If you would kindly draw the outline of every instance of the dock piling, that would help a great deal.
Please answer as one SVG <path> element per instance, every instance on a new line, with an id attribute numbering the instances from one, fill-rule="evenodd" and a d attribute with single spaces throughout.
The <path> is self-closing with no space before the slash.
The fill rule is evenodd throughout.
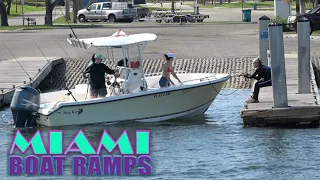
<path id="1" fill-rule="evenodd" d="M 270 48 L 271 60 L 272 82 L 273 94 L 274 108 L 284 108 L 288 107 L 287 87 L 286 80 L 285 60 L 284 55 L 284 49 L 283 28 L 283 24 L 279 23 L 270 23 L 272 24 L 268 24 L 268 29 Z"/>
<path id="2" fill-rule="evenodd" d="M 271 65 L 269 64 L 268 63 L 268 55 L 267 50 L 268 52 L 269 43 L 268 38 L 269 40 L 268 33 L 268 25 L 270 22 L 270 18 L 266 16 L 263 16 L 259 18 L 259 56 L 263 64 L 268 65 L 266 64 Z"/>
<path id="3" fill-rule="evenodd" d="M 310 76 L 310 22 L 307 18 L 303 17 L 298 20 L 297 24 L 298 44 L 298 93 L 301 94 L 306 93 L 310 93 L 311 89 Z"/>

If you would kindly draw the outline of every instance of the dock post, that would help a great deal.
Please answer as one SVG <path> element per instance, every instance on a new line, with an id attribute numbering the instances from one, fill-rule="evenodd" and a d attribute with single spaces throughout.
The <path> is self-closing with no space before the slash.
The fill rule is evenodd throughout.
<path id="1" fill-rule="evenodd" d="M 306 93 L 310 93 L 311 89 L 310 76 L 310 22 L 307 18 L 303 17 L 298 20 L 297 24 L 298 44 L 298 93 L 301 94 Z"/>
<path id="2" fill-rule="evenodd" d="M 271 63 L 272 78 L 273 98 L 274 104 L 274 108 L 283 108 L 288 107 L 287 89 L 286 80 L 285 60 L 284 53 L 283 27 L 283 24 L 279 23 L 272 23 L 268 25 L 269 41 L 270 45 Z"/>
<path id="3" fill-rule="evenodd" d="M 263 16 L 259 18 L 259 56 L 261 60 L 264 65 L 271 65 L 269 64 L 268 63 L 268 55 L 267 53 L 269 44 L 268 37 L 268 25 L 270 22 L 270 18 L 266 16 Z"/>

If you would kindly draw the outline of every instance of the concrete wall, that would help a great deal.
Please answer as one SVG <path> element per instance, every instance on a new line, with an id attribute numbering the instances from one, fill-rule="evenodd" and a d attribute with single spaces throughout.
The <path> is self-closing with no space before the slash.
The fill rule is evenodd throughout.
<path id="1" fill-rule="evenodd" d="M 284 19 L 287 19 L 291 14 L 291 4 L 288 3 L 284 0 L 274 0 L 274 15 L 275 17 L 279 16 Z"/>

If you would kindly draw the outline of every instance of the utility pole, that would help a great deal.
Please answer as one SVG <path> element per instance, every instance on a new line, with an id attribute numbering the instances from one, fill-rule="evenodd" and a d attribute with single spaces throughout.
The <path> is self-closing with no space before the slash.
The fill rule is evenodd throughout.
<path id="1" fill-rule="evenodd" d="M 300 14 L 302 15 L 306 13 L 305 10 L 305 0 L 300 0 Z"/>
<path id="2" fill-rule="evenodd" d="M 65 7 L 65 12 L 66 18 L 69 22 L 70 20 L 70 0 L 66 0 Z"/>
<path id="3" fill-rule="evenodd" d="M 300 8 L 299 1 L 301 0 L 296 0 L 296 14 L 297 16 L 300 15 Z"/>
<path id="4" fill-rule="evenodd" d="M 172 5 L 171 10 L 173 14 L 175 12 L 175 8 L 174 7 L 175 2 L 176 1 L 172 0 Z"/>
<path id="5" fill-rule="evenodd" d="M 78 3 L 79 5 L 78 0 L 73 0 L 73 23 L 77 23 L 77 15 L 76 17 L 78 9 Z"/>

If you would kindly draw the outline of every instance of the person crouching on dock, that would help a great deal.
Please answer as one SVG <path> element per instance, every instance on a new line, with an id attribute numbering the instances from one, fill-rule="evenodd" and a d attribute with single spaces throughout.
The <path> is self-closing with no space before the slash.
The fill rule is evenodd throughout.
<path id="1" fill-rule="evenodd" d="M 258 103 L 258 97 L 260 90 L 260 88 L 270 86 L 272 86 L 271 73 L 271 68 L 267 66 L 263 65 L 259 57 L 258 57 L 253 60 L 254 67 L 256 68 L 256 69 L 253 75 L 249 75 L 249 74 L 243 76 L 247 78 L 252 78 L 258 80 L 255 84 L 254 89 L 253 95 L 252 95 L 250 100 L 247 102 L 252 103 Z"/>
<path id="2" fill-rule="evenodd" d="M 170 74 L 172 74 L 182 85 L 182 83 L 174 71 L 174 69 L 172 65 L 172 63 L 175 58 L 174 54 L 172 53 L 167 53 L 169 54 L 164 54 L 165 58 L 166 58 L 167 62 L 163 64 L 162 71 L 162 77 L 160 79 L 159 84 L 161 88 L 170 86 L 170 84 L 175 85 L 171 79 L 170 78 Z"/>

